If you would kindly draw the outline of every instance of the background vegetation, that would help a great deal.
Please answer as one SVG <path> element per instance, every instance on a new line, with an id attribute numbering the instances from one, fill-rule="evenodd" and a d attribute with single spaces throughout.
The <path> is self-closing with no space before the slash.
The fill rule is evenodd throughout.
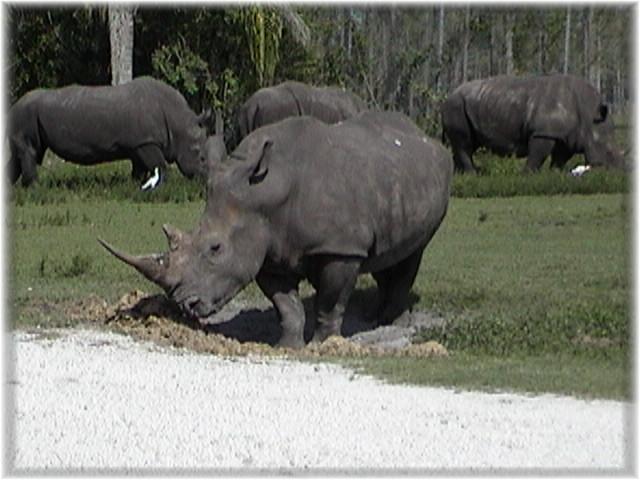
<path id="1" fill-rule="evenodd" d="M 413 118 L 429 133 L 439 136 L 437 112 L 439 102 L 456 86 L 467 80 L 505 73 L 534 73 L 567 72 L 583 76 L 598 87 L 615 112 L 625 112 L 630 93 L 631 55 L 629 37 L 632 5 L 504 8 L 459 5 L 389 6 L 304 6 L 286 7 L 250 5 L 224 8 L 211 5 L 185 8 L 141 7 L 133 9 L 133 76 L 152 75 L 167 81 L 183 93 L 195 111 L 212 105 L 223 110 L 228 120 L 238 104 L 260 87 L 291 79 L 314 84 L 342 85 L 360 95 L 371 107 L 401 110 Z M 106 6 L 88 6 L 44 8 L 27 5 L 5 5 L 8 15 L 11 89 L 8 93 L 10 104 L 30 89 L 70 84 L 110 84 L 109 19 Z"/>

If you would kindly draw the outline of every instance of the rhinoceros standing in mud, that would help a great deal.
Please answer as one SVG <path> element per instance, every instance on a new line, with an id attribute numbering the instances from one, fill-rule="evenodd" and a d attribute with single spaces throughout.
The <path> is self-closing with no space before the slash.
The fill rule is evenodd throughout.
<path id="1" fill-rule="evenodd" d="M 475 171 L 471 155 L 480 147 L 485 147 L 500 155 L 514 154 L 519 157 L 528 156 L 524 170 L 532 171 L 540 169 L 547 156 L 551 155 L 551 167 L 562 168 L 575 153 L 584 153 L 587 165 L 624 168 L 623 156 L 612 144 L 612 124 L 608 115 L 608 108 L 595 88 L 584 80 L 575 76 L 555 74 L 523 77 L 501 76 L 464 83 L 451 93 L 442 106 L 441 111 L 443 133 L 451 143 L 456 170 Z"/>
<path id="2" fill-rule="evenodd" d="M 371 272 L 378 283 L 380 303 L 378 320 L 389 324 L 406 310 L 407 298 L 419 268 L 424 249 L 440 225 L 447 211 L 453 168 L 450 154 L 437 142 L 428 138 L 404 115 L 397 113 L 367 112 L 341 124 L 331 126 L 310 117 L 292 118 L 257 130 L 247 137 L 231 155 L 212 169 L 209 179 L 205 210 L 198 227 L 192 233 L 183 233 L 167 225 L 163 227 L 169 242 L 169 253 L 146 256 L 132 256 L 118 251 L 101 241 L 109 251 L 159 285 L 190 315 L 206 321 L 253 279 L 278 310 L 282 328 L 281 346 L 303 347 L 304 309 L 298 293 L 298 283 L 306 277 L 317 291 L 315 306 L 316 321 L 314 340 L 321 341 L 334 334 L 340 335 L 343 314 L 359 273 Z"/>
<path id="3" fill-rule="evenodd" d="M 205 123 L 210 114 L 195 115 L 179 92 L 161 81 L 148 77 L 139 77 L 127 83 L 116 86 L 69 86 L 57 89 L 38 89 L 25 94 L 11 107 L 8 117 L 8 138 L 10 150 L 9 177 L 13 184 L 22 176 L 22 182 L 26 187 L 37 178 L 36 166 L 41 164 L 47 147 L 64 160 L 83 165 L 90 165 L 121 159 L 132 159 L 132 176 L 141 180 L 148 172 L 165 170 L 166 163 L 176 162 L 184 176 L 206 175 L 206 168 L 201 149 L 206 139 Z"/>
<path id="4" fill-rule="evenodd" d="M 277 85 L 260 89 L 242 104 L 236 113 L 236 117 L 231 136 L 227 142 L 229 149 L 235 148 L 239 142 L 251 132 L 263 126 L 274 123 L 289 117 L 307 115 L 318 119 L 326 123 L 333 124 L 350 118 L 365 110 L 367 104 L 353 93 L 334 87 L 317 87 L 293 81 L 288 81 Z"/>

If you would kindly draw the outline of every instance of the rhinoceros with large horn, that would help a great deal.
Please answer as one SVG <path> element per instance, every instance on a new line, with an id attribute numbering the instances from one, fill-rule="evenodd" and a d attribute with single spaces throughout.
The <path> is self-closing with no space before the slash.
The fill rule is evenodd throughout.
<path id="1" fill-rule="evenodd" d="M 139 77 L 125 84 L 114 86 L 84 86 L 74 85 L 56 89 L 39 89 L 27 93 L 12 106 L 8 115 L 8 138 L 10 150 L 9 179 L 13 184 L 22 176 L 22 184 L 28 186 L 37 179 L 36 166 L 40 165 L 47 148 L 65 160 L 82 165 L 91 165 L 121 159 L 131 159 L 133 177 L 140 179 L 154 170 L 157 175 L 166 168 L 167 163 L 175 162 L 182 173 L 188 177 L 198 176 L 206 177 L 207 171 L 202 150 L 206 137 L 206 125 L 211 115 L 209 111 L 196 115 L 179 92 L 163 82 L 149 77 Z"/>
<path id="2" fill-rule="evenodd" d="M 280 317 L 282 328 L 281 346 L 303 347 L 304 311 L 298 292 L 298 283 L 306 277 L 316 290 L 314 340 L 321 341 L 334 334 L 340 334 L 343 314 L 359 273 L 371 272 L 379 285 L 380 308 L 378 317 L 384 323 L 391 322 L 406 310 L 407 298 L 419 268 L 424 250 L 442 222 L 447 210 L 453 169 L 450 154 L 436 141 L 429 139 L 405 116 L 399 113 L 367 112 L 341 124 L 331 126 L 310 117 L 292 118 L 257 130 L 247 137 L 231 155 L 213 167 L 208 181 L 206 206 L 198 227 L 189 234 L 164 225 L 170 251 L 161 254 L 138 256 L 126 254 L 103 242 L 108 250 L 158 285 L 190 316 L 208 320 L 245 286 L 253 280 L 273 303 Z"/>

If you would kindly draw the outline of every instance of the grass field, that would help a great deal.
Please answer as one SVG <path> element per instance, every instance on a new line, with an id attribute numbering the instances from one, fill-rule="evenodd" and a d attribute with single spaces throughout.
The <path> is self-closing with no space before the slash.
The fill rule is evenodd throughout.
<path id="1" fill-rule="evenodd" d="M 423 339 L 437 339 L 451 351 L 450 358 L 434 360 L 389 359 L 358 362 L 358 367 L 393 380 L 478 388 L 562 392 L 609 398 L 630 398 L 630 265 L 629 240 L 632 226 L 627 180 L 619 174 L 602 174 L 603 182 L 591 181 L 590 194 L 544 195 L 505 197 L 498 195 L 506 174 L 459 178 L 455 182 L 466 182 L 468 191 L 494 188 L 494 196 L 466 194 L 452 199 L 446 221 L 427 250 L 414 289 L 416 302 L 413 308 L 437 312 L 447 320 L 446 327 L 422 333 Z M 174 177 L 157 192 L 145 197 L 128 178 L 128 163 L 92 169 L 89 174 L 69 166 L 44 177 L 34 189 L 17 188 L 12 192 L 8 220 L 10 266 L 8 272 L 10 317 L 13 327 L 72 325 L 62 305 L 95 294 L 111 302 L 135 288 L 150 292 L 158 290 L 134 271 L 109 256 L 95 240 L 99 236 L 133 253 L 163 250 L 166 242 L 160 228 L 165 221 L 187 230 L 195 225 L 204 205 L 200 187 Z M 566 175 L 549 172 L 531 178 L 552 194 L 560 184 L 570 185 L 569 192 L 581 191 L 580 179 L 567 179 Z M 252 284 L 240 294 L 249 302 L 261 295 Z M 366 275 L 358 282 L 361 289 L 373 284 Z"/>

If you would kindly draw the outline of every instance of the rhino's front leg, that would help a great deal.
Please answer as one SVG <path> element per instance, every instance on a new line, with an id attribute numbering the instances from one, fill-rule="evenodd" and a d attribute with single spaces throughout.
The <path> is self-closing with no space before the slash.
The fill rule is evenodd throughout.
<path id="1" fill-rule="evenodd" d="M 295 278 L 285 276 L 269 274 L 261 271 L 256 278 L 256 282 L 265 295 L 272 301 L 279 315 L 282 329 L 282 335 L 277 345 L 281 347 L 292 348 L 303 348 L 305 344 L 304 339 L 305 314 L 303 304 L 298 293 L 298 288 L 299 280 Z"/>
<path id="2" fill-rule="evenodd" d="M 139 181 L 143 181 L 148 172 L 146 167 L 141 161 L 137 160 L 131 160 L 132 168 L 131 176 L 134 180 Z"/>
<path id="3" fill-rule="evenodd" d="M 539 137 L 531 137 L 528 144 L 528 152 L 527 161 L 524 168 L 524 172 L 532 172 L 540 170 L 545 160 L 551 153 L 555 144 L 555 140 L 549 138 Z"/>
<path id="4" fill-rule="evenodd" d="M 341 326 L 348 301 L 355 286 L 362 259 L 358 257 L 320 257 L 315 263 L 310 279 L 317 292 L 315 302 L 316 327 L 312 342 L 321 342 L 332 335 L 341 335 Z"/>

